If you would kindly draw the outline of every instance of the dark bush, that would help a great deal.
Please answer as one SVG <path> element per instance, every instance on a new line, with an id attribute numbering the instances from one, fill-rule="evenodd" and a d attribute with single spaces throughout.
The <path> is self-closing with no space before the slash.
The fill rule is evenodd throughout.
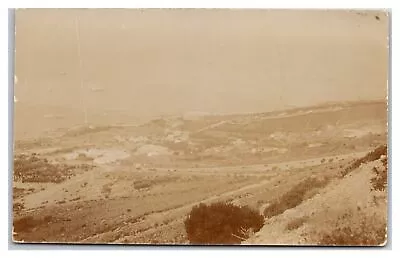
<path id="1" fill-rule="evenodd" d="M 341 172 L 342 176 L 345 176 L 352 171 L 358 168 L 361 164 L 377 160 L 382 156 L 380 155 L 387 155 L 387 145 L 381 145 L 372 151 L 368 153 L 368 154 L 361 158 L 357 159 L 353 162 L 347 167 L 346 167 L 344 171 Z"/>
<path id="2" fill-rule="evenodd" d="M 267 207 L 265 209 L 263 213 L 266 218 L 270 218 L 280 214 L 287 210 L 295 207 L 302 203 L 306 198 L 306 193 L 310 192 L 311 190 L 325 187 L 329 182 L 329 178 L 318 179 L 316 178 L 307 178 L 296 185 L 291 189 L 273 202 Z"/>
<path id="3" fill-rule="evenodd" d="M 251 233 L 259 231 L 263 225 L 264 221 L 263 216 L 248 207 L 239 207 L 229 203 L 218 202 L 210 205 L 201 204 L 192 208 L 190 213 L 184 222 L 187 235 L 190 243 L 195 244 L 238 244 L 242 241 L 248 238 Z"/>
<path id="4" fill-rule="evenodd" d="M 51 182 L 56 183 L 60 183 L 67 179 L 75 174 L 74 169 L 75 167 L 63 164 L 53 164 L 49 163 L 47 159 L 40 158 L 35 153 L 30 156 L 24 154 L 15 156 L 14 161 L 14 180 L 24 182 L 35 182 L 46 183 Z"/>
<path id="5" fill-rule="evenodd" d="M 373 169 L 374 175 L 371 179 L 371 181 L 372 189 L 376 191 L 384 191 L 387 187 L 387 158 L 385 158 L 381 160 L 382 162 L 382 166 L 374 167 Z"/>
<path id="6" fill-rule="evenodd" d="M 16 212 L 17 213 L 21 211 L 25 208 L 23 203 L 18 202 L 14 202 L 13 205 L 13 212 Z"/>
<path id="7" fill-rule="evenodd" d="M 30 231 L 39 224 L 38 221 L 33 218 L 33 216 L 27 216 L 16 220 L 14 220 L 13 224 L 14 228 L 14 232 L 18 233 L 23 232 L 28 232 Z"/>
<path id="8" fill-rule="evenodd" d="M 289 222 L 286 226 L 286 230 L 290 230 L 289 231 L 297 229 L 303 225 L 308 219 L 308 217 L 306 216 L 304 217 L 302 217 L 296 218 Z"/>
<path id="9" fill-rule="evenodd" d="M 176 176 L 161 176 L 161 177 L 149 179 L 144 179 L 136 181 L 133 183 L 133 187 L 137 190 L 143 189 L 147 189 L 152 187 L 156 185 L 165 184 L 176 180 L 179 178 Z"/>

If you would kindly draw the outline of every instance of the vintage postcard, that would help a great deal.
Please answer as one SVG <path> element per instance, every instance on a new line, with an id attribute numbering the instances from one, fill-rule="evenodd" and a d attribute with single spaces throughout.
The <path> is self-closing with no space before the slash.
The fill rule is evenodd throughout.
<path id="1" fill-rule="evenodd" d="M 388 232 L 388 128 L 389 12 L 384 10 L 175 9 L 16 9 L 15 14 L 14 136 L 13 184 L 13 241 L 20 243 L 148 244 L 189 245 L 300 245 L 333 246 L 382 246 L 386 244 Z"/>

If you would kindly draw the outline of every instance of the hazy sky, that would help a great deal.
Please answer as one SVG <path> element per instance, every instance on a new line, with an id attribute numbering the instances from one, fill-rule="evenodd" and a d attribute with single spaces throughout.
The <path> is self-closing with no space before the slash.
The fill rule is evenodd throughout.
<path id="1" fill-rule="evenodd" d="M 136 115 L 174 114 L 191 111 L 218 112 L 254 112 L 329 101 L 385 98 L 388 64 L 387 38 L 388 34 L 388 19 L 384 13 L 337 11 L 205 10 L 122 10 L 17 10 L 16 15 L 16 73 L 18 77 L 16 95 L 21 103 L 52 105 L 82 109 L 83 103 L 90 109 L 102 111 L 109 110 L 127 109 Z M 83 81 L 83 90 L 80 84 L 80 77 Z"/>

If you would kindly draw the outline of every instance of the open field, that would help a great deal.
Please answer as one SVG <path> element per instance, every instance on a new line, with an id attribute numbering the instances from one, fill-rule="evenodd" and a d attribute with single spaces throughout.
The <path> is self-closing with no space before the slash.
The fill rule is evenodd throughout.
<path id="1" fill-rule="evenodd" d="M 368 167 L 352 168 L 354 162 L 379 146 L 387 143 L 387 113 L 385 101 L 338 103 L 277 112 L 234 115 L 215 115 L 192 117 L 171 117 L 155 119 L 139 125 L 85 126 L 62 130 L 55 130 L 39 138 L 16 140 L 14 160 L 14 240 L 32 242 L 131 243 L 170 243 L 189 244 L 183 222 L 192 207 L 200 203 L 229 202 L 239 205 L 247 205 L 266 216 L 266 224 L 249 243 L 262 244 L 315 243 L 319 240 L 299 236 L 311 232 L 303 229 L 302 225 L 312 225 L 316 228 L 329 229 L 324 218 L 330 205 L 343 199 L 342 194 L 346 195 L 352 180 L 356 180 L 358 187 L 354 187 L 355 196 L 350 204 L 357 212 L 357 200 L 362 201 L 365 187 L 369 187 Z M 302 182 L 309 182 L 299 202 L 271 218 L 264 211 L 291 189 L 298 189 Z M 339 206 L 329 219 L 333 221 L 342 214 Z M 381 211 L 386 211 L 386 198 L 379 205 Z M 353 172 L 356 179 L 348 179 Z M 302 209 L 298 212 L 286 213 L 296 209 Z M 299 227 L 302 234 L 296 232 Z"/>

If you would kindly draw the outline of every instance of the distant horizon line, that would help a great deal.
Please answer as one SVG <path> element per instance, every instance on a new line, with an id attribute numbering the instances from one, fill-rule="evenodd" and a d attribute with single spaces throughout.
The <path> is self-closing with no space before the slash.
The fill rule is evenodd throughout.
<path id="1" fill-rule="evenodd" d="M 196 110 L 188 111 L 181 112 L 180 114 L 173 113 L 169 114 L 153 115 L 143 116 L 137 115 L 133 115 L 134 117 L 141 118 L 155 119 L 159 118 L 168 117 L 175 117 L 184 116 L 192 114 L 205 114 L 202 116 L 213 116 L 236 115 L 241 115 L 260 114 L 280 112 L 289 111 L 298 109 L 318 107 L 324 106 L 337 105 L 350 104 L 361 103 L 365 103 L 388 102 L 388 97 L 384 98 L 378 98 L 359 100 L 349 100 L 327 101 L 322 101 L 314 104 L 306 105 L 285 105 L 285 107 L 281 107 L 269 110 L 261 111 L 255 111 L 233 112 L 217 112 Z M 14 106 L 23 104 L 32 107 L 39 106 L 46 106 L 50 108 L 58 108 L 70 110 L 73 110 L 73 108 L 59 105 L 45 104 L 35 104 L 18 101 L 18 103 L 13 102 Z M 111 108 L 100 111 L 107 112 L 116 112 L 116 113 L 129 111 L 129 108 Z M 96 109 L 89 108 L 88 111 L 92 112 L 96 110 Z"/>

